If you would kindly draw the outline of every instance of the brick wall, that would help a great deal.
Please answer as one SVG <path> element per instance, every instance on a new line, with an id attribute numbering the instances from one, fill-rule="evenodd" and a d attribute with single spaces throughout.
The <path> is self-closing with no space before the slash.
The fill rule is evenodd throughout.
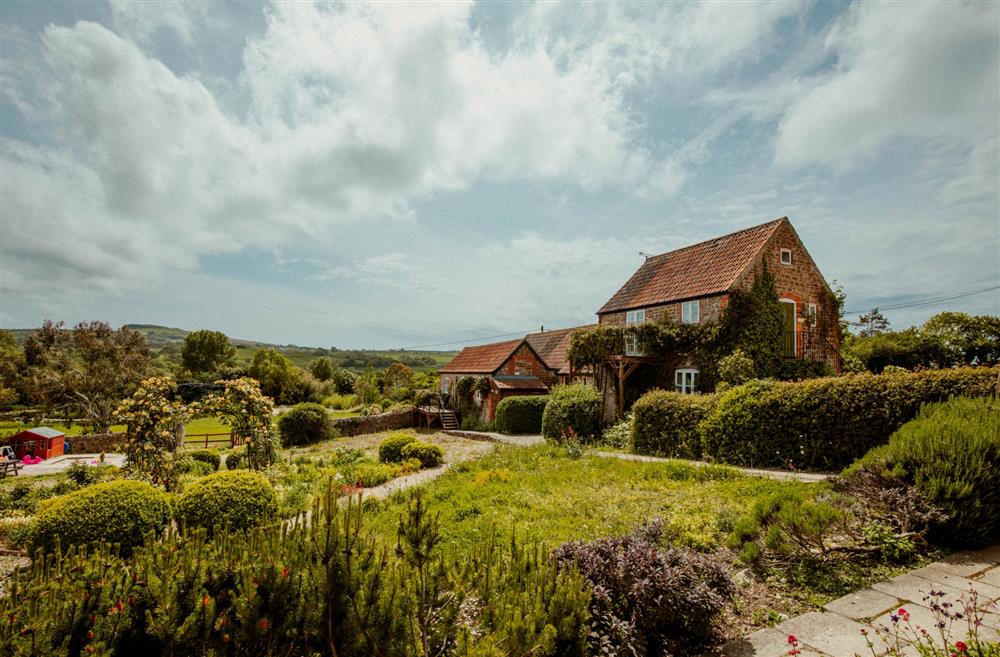
<path id="1" fill-rule="evenodd" d="M 527 344 L 522 344 L 495 373 L 499 375 L 513 376 L 518 374 L 535 376 L 548 385 L 552 385 L 556 380 L 556 376 L 550 372 Z"/>
<path id="2" fill-rule="evenodd" d="M 717 295 L 698 299 L 699 305 L 700 323 L 713 322 L 719 321 L 728 299 L 728 295 Z M 678 302 L 645 307 L 646 321 L 657 323 L 667 321 L 680 324 L 682 303 Z M 599 316 L 599 323 L 603 325 L 624 326 L 626 322 L 626 311 L 603 314 Z"/>

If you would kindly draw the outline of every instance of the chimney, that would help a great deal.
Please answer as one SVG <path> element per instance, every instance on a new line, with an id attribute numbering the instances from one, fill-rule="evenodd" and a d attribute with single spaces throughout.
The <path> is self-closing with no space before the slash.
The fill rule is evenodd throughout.
<path id="1" fill-rule="evenodd" d="M 544 325 L 541 325 L 540 329 L 540 333 L 544 333 Z"/>

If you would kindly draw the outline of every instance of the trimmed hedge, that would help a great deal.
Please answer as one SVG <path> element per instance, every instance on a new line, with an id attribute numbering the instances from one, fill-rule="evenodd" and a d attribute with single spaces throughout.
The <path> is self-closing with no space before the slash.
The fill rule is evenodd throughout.
<path id="1" fill-rule="evenodd" d="M 630 441 L 630 449 L 633 453 L 682 458 L 700 458 L 702 454 L 701 443 L 698 426 L 711 409 L 717 397 L 710 395 L 685 395 L 673 391 L 653 390 L 641 397 L 632 407 L 633 418 Z"/>
<path id="2" fill-rule="evenodd" d="M 189 452 L 189 455 L 192 459 L 206 463 L 212 466 L 212 470 L 215 471 L 219 469 L 221 462 L 221 457 L 218 451 L 207 449 L 200 449 Z"/>
<path id="3" fill-rule="evenodd" d="M 916 416 L 922 404 L 943 401 L 956 396 L 983 397 L 996 392 L 998 369 L 994 368 L 967 368 L 881 375 L 865 374 L 792 382 L 752 381 L 724 392 L 699 427 L 703 450 L 719 461 L 732 464 L 752 466 L 783 466 L 791 462 L 800 469 L 839 470 L 874 447 L 884 443 L 902 425 Z"/>
<path id="4" fill-rule="evenodd" d="M 53 550 L 57 537 L 64 548 L 72 544 L 84 544 L 102 540 L 120 545 L 124 553 L 129 553 L 133 547 L 141 545 L 149 532 L 160 533 L 170 521 L 171 513 L 168 495 L 144 482 L 125 480 L 119 480 L 90 486 L 56 498 L 43 506 L 29 529 L 28 542 L 32 550 L 39 549 L 49 552 Z"/>
<path id="5" fill-rule="evenodd" d="M 549 398 L 546 394 L 535 396 L 515 396 L 502 399 L 497 406 L 495 414 L 494 427 L 501 433 L 510 435 L 525 434 L 541 434 L 542 420 L 544 410 Z"/>
<path id="6" fill-rule="evenodd" d="M 216 472 L 193 482 L 179 498 L 176 504 L 176 515 L 178 522 L 183 523 L 189 528 L 201 527 L 211 531 L 218 525 L 227 525 L 233 529 L 242 530 L 268 523 L 278 516 L 278 498 L 272 486 L 265 476 L 260 473 L 240 470 Z"/>
<path id="7" fill-rule="evenodd" d="M 226 455 L 225 462 L 226 468 L 229 470 L 235 470 L 241 467 L 244 467 L 246 459 L 246 448 L 240 448 L 233 450 Z"/>
<path id="8" fill-rule="evenodd" d="M 416 436 L 408 433 L 399 432 L 391 435 L 385 439 L 380 443 L 378 451 L 380 460 L 386 463 L 396 463 L 401 462 L 404 458 L 402 454 L 403 447 L 410 443 L 417 442 Z"/>
<path id="9" fill-rule="evenodd" d="M 443 461 L 444 456 L 441 447 L 419 441 L 414 441 L 404 445 L 401 450 L 401 456 L 404 461 L 412 459 L 417 459 L 420 463 L 422 468 L 430 468 L 439 466 Z"/>
<path id="10" fill-rule="evenodd" d="M 571 429 L 575 432 L 581 441 L 587 442 L 599 439 L 602 433 L 601 412 L 601 400 L 595 388 L 586 385 L 574 384 L 575 385 L 555 386 L 552 390 L 542 416 L 542 435 L 547 441 L 560 442 L 567 431 Z"/>
<path id="11" fill-rule="evenodd" d="M 337 434 L 332 416 L 323 405 L 316 403 L 301 403 L 294 406 L 279 417 L 277 423 L 282 446 L 287 447 L 306 445 L 335 438 Z"/>
<path id="12" fill-rule="evenodd" d="M 928 501 L 941 508 L 948 517 L 941 526 L 932 528 L 932 536 L 941 542 L 962 547 L 980 547 L 1000 540 L 1000 400 L 985 398 L 981 399 L 954 399 L 948 402 L 925 406 L 917 418 L 901 427 L 890 439 L 889 443 L 872 450 L 848 470 L 860 468 L 880 473 L 890 473 L 917 487 Z"/>

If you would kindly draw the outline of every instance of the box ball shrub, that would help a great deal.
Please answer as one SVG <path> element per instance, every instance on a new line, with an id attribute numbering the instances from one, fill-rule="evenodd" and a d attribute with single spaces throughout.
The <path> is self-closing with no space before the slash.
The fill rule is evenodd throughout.
<path id="1" fill-rule="evenodd" d="M 215 471 L 219 469 L 221 461 L 221 457 L 218 451 L 209 449 L 200 449 L 189 452 L 189 456 L 196 461 L 204 462 L 212 466 L 212 470 Z"/>
<path id="2" fill-rule="evenodd" d="M 397 432 L 389 436 L 380 443 L 378 451 L 380 460 L 387 463 L 397 463 L 403 460 L 402 450 L 405 445 L 418 441 L 414 435 L 403 432 Z"/>
<path id="3" fill-rule="evenodd" d="M 419 461 L 422 468 L 429 468 L 436 467 L 442 464 L 444 455 L 442 449 L 437 445 L 430 444 L 419 441 L 414 441 L 403 446 L 401 450 L 402 460 L 415 459 Z"/>
<path id="4" fill-rule="evenodd" d="M 239 449 L 235 449 L 226 455 L 225 463 L 228 470 L 234 470 L 245 466 L 246 462 L 246 451 L 243 447 Z"/>
<path id="5" fill-rule="evenodd" d="M 310 444 L 335 438 L 337 434 L 332 416 L 323 405 L 309 402 L 297 404 L 280 416 L 277 421 L 282 447 L 290 447 Z"/>
<path id="6" fill-rule="evenodd" d="M 593 387 L 579 384 L 555 386 L 552 390 L 542 416 L 542 435 L 547 440 L 558 443 L 571 428 L 584 443 L 599 439 L 602 431 L 601 416 L 601 400 L 597 392 Z"/>
<path id="7" fill-rule="evenodd" d="M 918 414 L 922 404 L 943 401 L 955 396 L 980 397 L 993 395 L 997 385 L 997 367 L 989 368 L 963 368 L 883 375 L 861 374 L 793 382 L 752 381 L 725 391 L 699 426 L 703 450 L 716 459 L 726 463 L 751 466 L 783 466 L 791 462 L 798 468 L 838 471 L 877 445 L 884 444 L 895 431 Z"/>
<path id="8" fill-rule="evenodd" d="M 118 480 L 90 486 L 53 499 L 42 507 L 31 526 L 28 540 L 31 550 L 43 549 L 46 553 L 53 550 L 57 537 L 64 548 L 72 544 L 84 544 L 102 540 L 119 544 L 125 554 L 142 543 L 149 532 L 158 533 L 170 522 L 171 512 L 168 495 L 143 481 Z"/>
<path id="9" fill-rule="evenodd" d="M 547 394 L 534 396 L 515 396 L 502 399 L 497 406 L 495 413 L 494 427 L 501 433 L 510 435 L 527 434 L 541 434 L 542 418 L 548 398 Z"/>
<path id="10" fill-rule="evenodd" d="M 1000 401 L 992 398 L 957 398 L 947 402 L 925 406 L 917 418 L 902 426 L 890 439 L 888 444 L 874 448 L 847 471 L 862 469 L 890 473 L 915 486 L 929 502 L 939 507 L 948 517 L 941 525 L 932 528 L 932 537 L 940 542 L 957 546 L 979 547 L 1000 541 Z"/>
<path id="11" fill-rule="evenodd" d="M 632 409 L 633 418 L 630 443 L 630 449 L 633 453 L 682 458 L 700 458 L 702 454 L 698 426 L 707 414 L 715 400 L 715 396 L 683 394 L 674 391 L 652 390 L 637 400 Z"/>
<path id="12" fill-rule="evenodd" d="M 243 530 L 271 522 L 277 517 L 278 499 L 273 487 L 264 475 L 256 472 L 235 470 L 219 472 L 202 478 L 192 483 L 176 502 L 176 519 L 188 528 L 199 527 L 211 530 L 217 525 L 227 525 L 234 529 Z"/>

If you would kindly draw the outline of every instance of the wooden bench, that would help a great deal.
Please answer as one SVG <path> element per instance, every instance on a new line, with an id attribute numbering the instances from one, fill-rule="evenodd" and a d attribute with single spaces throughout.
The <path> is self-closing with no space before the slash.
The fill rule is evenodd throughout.
<path id="1" fill-rule="evenodd" d="M 14 477 L 18 475 L 21 464 L 16 460 L 0 460 L 0 479 L 5 478 L 8 474 L 8 472 L 13 472 Z"/>

